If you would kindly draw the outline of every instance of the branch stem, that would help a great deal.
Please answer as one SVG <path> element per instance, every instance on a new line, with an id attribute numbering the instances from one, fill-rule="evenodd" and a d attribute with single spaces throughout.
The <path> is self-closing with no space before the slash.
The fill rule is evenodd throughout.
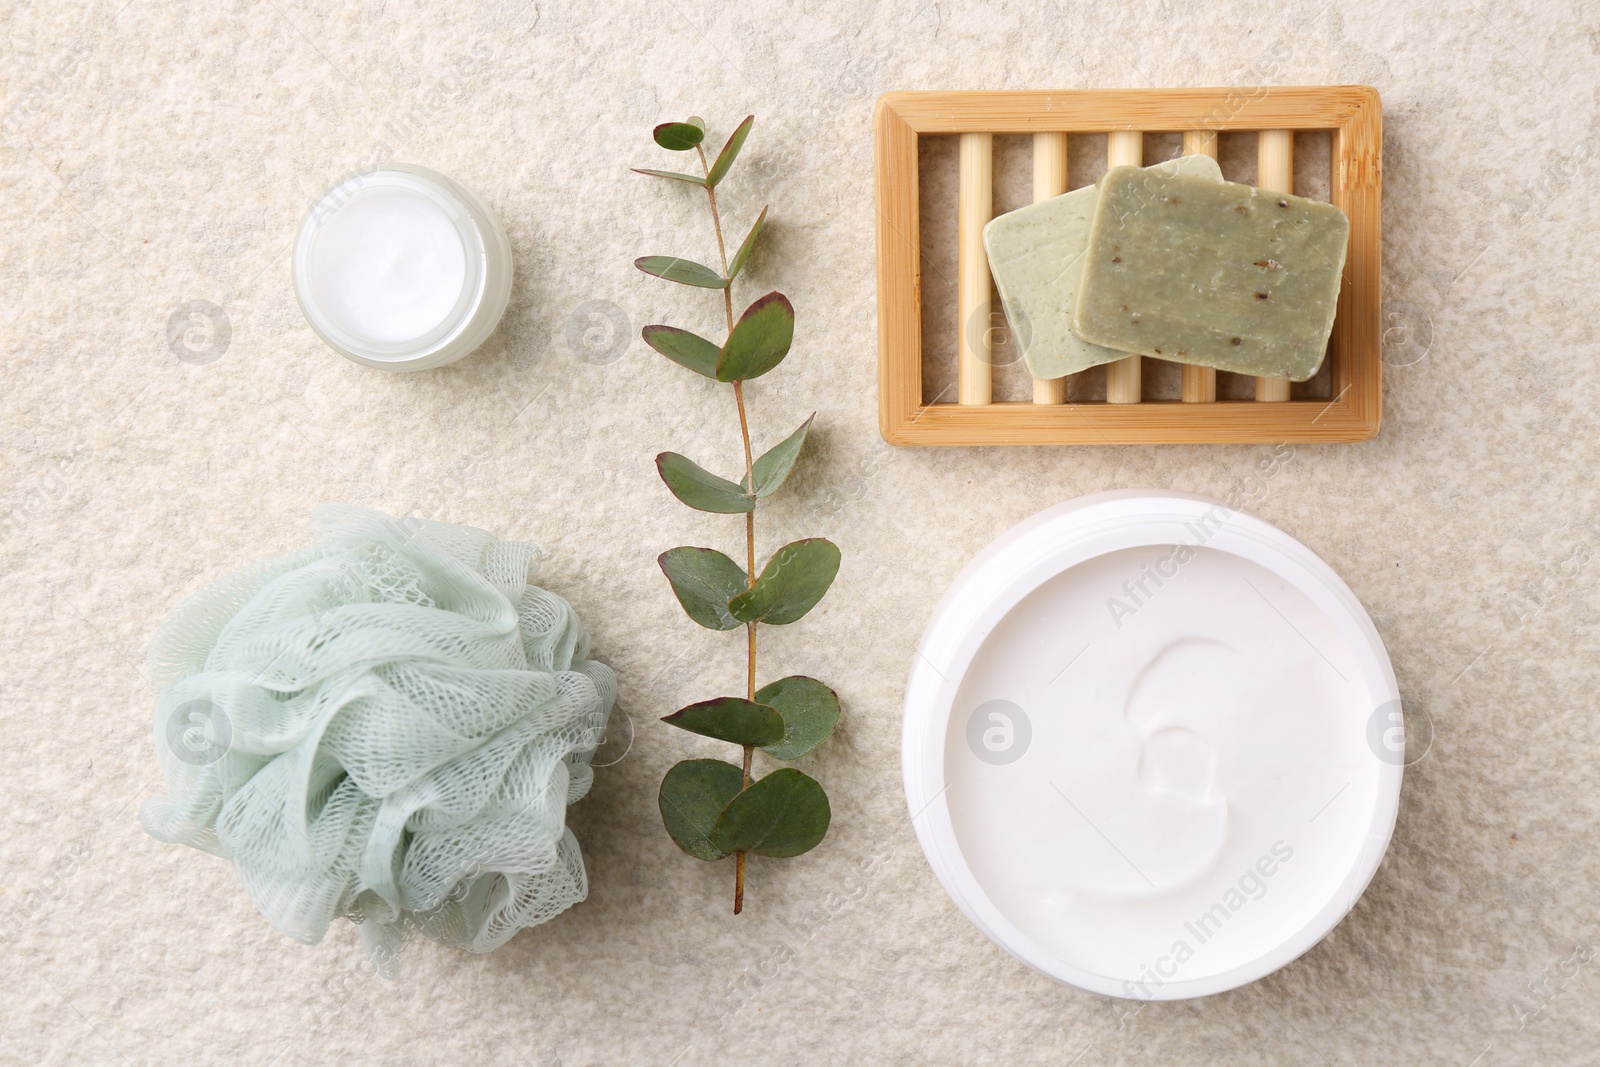
<path id="1" fill-rule="evenodd" d="M 727 278 L 728 272 L 728 262 L 714 187 L 707 183 L 706 189 L 709 200 L 723 274 L 726 283 L 723 287 L 725 312 L 730 333 L 734 324 L 731 294 L 731 279 Z M 709 179 L 709 166 L 702 146 L 696 145 L 704 174 Z"/>
<path id="2" fill-rule="evenodd" d="M 734 326 L 733 307 L 731 292 L 732 279 L 728 277 L 728 260 L 714 187 L 708 183 L 706 187 L 725 285 L 722 287 L 727 327 L 731 335 Z M 753 456 L 747 414 L 742 391 L 742 381 L 737 380 L 732 383 L 738 413 L 745 464 L 745 487 L 753 492 Z M 756 622 L 746 623 L 747 637 L 747 699 L 754 701 L 756 689 L 757 642 Z M 756 580 L 754 510 L 745 513 L 747 573 L 748 588 L 753 588 Z M 733 913 L 742 913 L 746 852 L 735 853 L 736 869 Z M 750 786 L 753 748 L 747 745 L 743 749 L 741 790 Z M 703 172 L 709 179 L 709 166 L 703 147 L 696 145 Z"/>

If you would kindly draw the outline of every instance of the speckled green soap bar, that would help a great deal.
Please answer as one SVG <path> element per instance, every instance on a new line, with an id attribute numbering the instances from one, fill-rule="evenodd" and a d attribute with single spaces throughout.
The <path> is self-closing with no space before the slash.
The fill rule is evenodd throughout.
<path id="1" fill-rule="evenodd" d="M 1089 237 L 1072 330 L 1084 342 L 1251 375 L 1303 381 L 1315 374 L 1323 359 L 1335 312 L 1349 233 L 1348 218 L 1333 205 L 1287 194 L 1264 192 L 1251 186 L 1121 166 L 1106 174 Z"/>
<path id="2" fill-rule="evenodd" d="M 1000 215 L 985 226 L 982 237 L 996 287 L 1031 376 L 1042 379 L 1057 378 L 1126 357 L 1128 352 L 1085 342 L 1071 332 L 1070 325 L 1077 298 L 1086 242 L 1099 198 L 1098 186 L 1091 185 Z M 1222 175 L 1217 163 L 1205 155 L 1189 155 L 1152 166 L 1149 171 L 1166 174 L 1193 174 L 1221 183 Z"/>

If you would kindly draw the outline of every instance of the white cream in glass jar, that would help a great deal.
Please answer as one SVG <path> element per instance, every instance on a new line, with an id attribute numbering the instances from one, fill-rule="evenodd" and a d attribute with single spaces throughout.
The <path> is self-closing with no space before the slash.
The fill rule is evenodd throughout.
<path id="1" fill-rule="evenodd" d="M 513 269 L 510 244 L 501 225 L 483 201 L 447 176 L 420 166 L 395 163 L 362 172 L 338 184 L 314 203 L 301 227 L 294 248 L 292 269 L 296 296 L 310 326 L 331 348 L 357 363 L 389 370 L 420 370 L 451 363 L 476 349 L 494 330 L 509 300 Z"/>

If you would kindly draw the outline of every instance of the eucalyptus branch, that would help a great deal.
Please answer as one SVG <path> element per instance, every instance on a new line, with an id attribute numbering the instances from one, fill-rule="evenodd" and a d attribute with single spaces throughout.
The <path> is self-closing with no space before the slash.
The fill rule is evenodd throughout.
<path id="1" fill-rule="evenodd" d="M 753 461 L 747 415 L 743 398 L 742 380 L 735 380 L 732 384 L 739 420 L 745 464 L 745 485 L 753 482 Z M 728 261 L 714 186 L 709 182 L 705 185 L 724 278 L 728 276 Z M 745 623 L 747 632 L 747 699 L 753 702 L 755 698 L 756 660 L 757 653 L 756 620 Z M 755 546 L 754 509 L 746 513 L 746 532 L 748 588 L 753 586 L 755 579 Z M 746 851 L 735 852 L 735 879 L 734 914 L 742 913 L 743 904 Z M 741 789 L 749 787 L 754 747 L 748 744 L 743 746 Z M 734 329 L 731 276 L 723 289 L 728 331 Z M 699 156 L 703 173 L 708 180 L 711 173 L 702 144 L 694 147 Z"/>
<path id="2" fill-rule="evenodd" d="M 756 300 L 735 321 L 731 288 L 757 243 L 767 213 L 764 207 L 730 262 L 715 190 L 734 164 L 754 121 L 751 115 L 740 124 L 712 162 L 703 150 L 704 123 L 697 118 L 660 125 L 653 132 L 655 143 L 671 151 L 696 151 L 703 175 L 637 167 L 641 173 L 706 189 L 721 271 L 675 256 L 647 256 L 635 262 L 644 273 L 689 286 L 722 290 L 728 333 L 720 345 L 675 326 L 650 325 L 642 331 L 645 342 L 673 362 L 732 388 L 743 447 L 744 475 L 738 483 L 714 475 L 680 453 L 660 453 L 656 461 L 661 478 L 680 502 L 703 512 L 745 515 L 746 566 L 711 548 L 679 547 L 657 559 L 686 615 L 708 629 L 726 631 L 744 627 L 748 644 L 745 697 L 719 697 L 682 708 L 662 720 L 681 729 L 737 745 L 743 750 L 741 766 L 714 759 L 683 760 L 662 781 L 658 801 L 666 830 L 682 851 L 706 861 L 735 857 L 735 914 L 742 912 L 746 854 L 786 857 L 809 851 L 824 838 L 832 813 L 824 790 L 813 778 L 789 767 L 753 779 L 751 762 L 758 748 L 777 760 L 793 760 L 810 753 L 831 735 L 841 713 L 836 693 L 816 679 L 792 675 L 757 689 L 757 625 L 784 625 L 801 619 L 828 592 L 841 560 L 836 546 L 818 537 L 792 542 L 777 551 L 756 574 L 754 513 L 758 505 L 785 482 L 801 452 L 814 416 L 758 459 L 753 452 L 743 384 L 777 367 L 793 344 L 794 310 L 787 298 L 775 291 Z"/>

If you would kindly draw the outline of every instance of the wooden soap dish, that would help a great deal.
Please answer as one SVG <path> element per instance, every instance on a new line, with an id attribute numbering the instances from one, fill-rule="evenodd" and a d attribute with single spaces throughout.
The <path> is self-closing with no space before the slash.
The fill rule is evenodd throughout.
<path id="1" fill-rule="evenodd" d="M 1380 214 L 1382 129 L 1380 95 L 1366 86 L 1211 89 L 890 92 L 879 98 L 875 113 L 880 431 L 887 442 L 899 445 L 984 445 L 1333 442 L 1371 439 L 1381 419 Z M 990 329 L 957 330 L 957 402 L 924 402 L 918 140 L 923 135 L 959 135 L 957 323 L 989 322 L 991 279 L 980 235 L 993 210 L 993 135 L 1033 135 L 1035 201 L 1066 192 L 1067 134 L 1106 133 L 1108 165 L 1143 163 L 1143 133 L 1182 132 L 1184 153 L 1216 154 L 1218 132 L 1255 131 L 1260 135 L 1258 185 L 1291 193 L 1293 132 L 1328 131 L 1331 137 L 1330 198 L 1351 220 L 1350 242 L 1328 354 L 1329 395 L 1319 399 L 1289 399 L 1288 382 L 1258 379 L 1255 401 L 1216 400 L 1215 373 L 1201 367 L 1183 367 L 1183 400 L 1150 400 L 1142 395 L 1140 357 L 1112 363 L 1105 369 L 1107 401 L 1067 402 L 1066 379 L 1034 382 L 1034 402 L 993 402 Z"/>

